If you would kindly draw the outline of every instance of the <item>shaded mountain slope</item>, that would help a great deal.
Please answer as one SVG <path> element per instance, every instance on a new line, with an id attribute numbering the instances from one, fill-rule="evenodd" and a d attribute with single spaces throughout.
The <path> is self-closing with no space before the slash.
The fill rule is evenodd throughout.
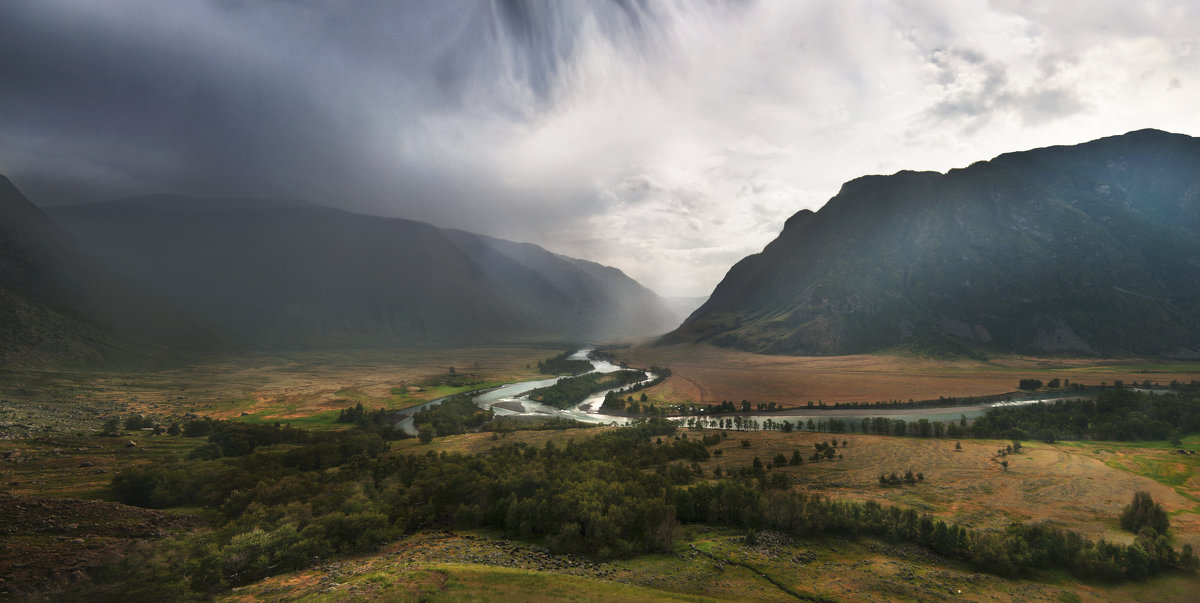
<path id="1" fill-rule="evenodd" d="M 1079 145 L 1013 153 L 944 174 L 907 172 L 851 180 L 819 212 L 802 211 L 789 218 L 780 236 L 762 251 L 735 264 L 705 304 L 663 342 L 703 341 L 757 352 L 799 354 L 838 354 L 876 351 L 899 346 L 932 353 L 1016 352 L 1196 356 L 1200 348 L 1200 139 L 1146 129 Z"/>
<path id="2" fill-rule="evenodd" d="M 135 286 L 110 271 L 79 250 L 77 243 L 25 197 L 5 178 L 0 175 L 0 365 L 22 367 L 143 363 L 155 363 L 181 358 L 182 351 L 207 352 L 223 349 L 229 340 L 214 329 Z"/>
<path id="3" fill-rule="evenodd" d="M 283 348 L 354 347 L 536 341 L 580 341 L 665 331 L 674 325 L 659 298 L 616 270 L 600 275 L 533 245 L 513 243 L 408 220 L 368 216 L 302 203 L 245 200 L 229 201 L 159 196 L 51 209 L 54 218 L 114 267 L 186 308 L 261 345 Z"/>

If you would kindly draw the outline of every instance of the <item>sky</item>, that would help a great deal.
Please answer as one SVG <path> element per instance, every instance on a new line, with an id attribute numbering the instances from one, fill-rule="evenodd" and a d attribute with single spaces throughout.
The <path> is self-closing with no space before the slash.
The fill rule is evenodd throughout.
<path id="1" fill-rule="evenodd" d="M 847 179 L 908 169 L 945 171 L 1011 151 L 1080 142 L 1148 127 L 1200 136 L 1200 3 L 1114 0 L 657 1 L 312 0 L 3 0 L 0 11 L 0 169 L 35 203 L 52 206 L 155 193 L 303 199 L 362 213 L 400 217 L 541 245 L 552 251 L 615 266 L 664 296 L 706 296 L 734 263 L 770 242 L 794 212 L 822 207 Z"/>

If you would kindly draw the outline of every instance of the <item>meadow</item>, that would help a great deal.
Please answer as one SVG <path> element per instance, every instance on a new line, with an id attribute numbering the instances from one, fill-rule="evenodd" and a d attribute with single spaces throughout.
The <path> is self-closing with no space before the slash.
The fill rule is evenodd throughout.
<path id="1" fill-rule="evenodd" d="M 892 355 L 861 355 L 818 357 L 760 355 L 700 344 L 657 347 L 642 344 L 617 351 L 617 355 L 638 366 L 661 365 L 672 369 L 672 379 L 648 392 L 652 402 L 774 401 L 789 407 L 804 406 L 811 402 L 871 402 L 893 400 L 928 400 L 948 397 L 985 396 L 1015 391 L 1021 378 L 1062 379 L 1094 385 L 1122 380 L 1127 383 L 1149 381 L 1165 384 L 1173 380 L 1189 381 L 1200 377 L 1200 363 L 1139 359 L 1045 358 L 1000 355 L 985 361 L 967 358 L 941 359 Z"/>
<path id="2" fill-rule="evenodd" d="M 9 372 L 2 381 L 5 410 L 24 415 L 0 425 L 8 437 L 3 451 L 21 453 L 0 465 L 0 494 L 9 504 L 51 515 L 23 515 L 3 561 L 9 585 L 51 592 L 110 557 L 198 527 L 212 510 L 185 506 L 152 512 L 116 504 L 109 483 L 120 471 L 183 459 L 206 440 L 125 429 L 118 438 L 94 434 L 104 419 L 142 412 L 165 421 L 194 414 L 248 423 L 279 422 L 316 430 L 345 427 L 332 421 L 347 406 L 398 409 L 484 384 L 539 378 L 537 362 L 559 351 L 524 347 L 409 353 L 358 352 L 247 357 L 148 374 Z M 881 598 L 927 600 L 1190 600 L 1200 579 L 1174 569 L 1146 580 L 1121 583 L 1081 580 L 1059 569 L 1003 578 L 916 545 L 870 537 L 795 536 L 769 531 L 751 535 L 737 528 L 682 523 L 665 551 L 609 560 L 551 552 L 541 540 L 520 541 L 493 530 L 418 529 L 372 553 L 324 560 L 307 569 L 275 576 L 225 592 L 220 598 L 237 601 L 384 599 L 407 600 L 877 600 Z M 725 435 L 696 466 L 705 482 L 753 467 L 756 458 L 793 491 L 856 502 L 872 501 L 914 510 L 985 533 L 999 532 L 1015 521 L 1059 527 L 1089 537 L 1128 545 L 1135 536 L 1120 530 L 1116 519 L 1135 491 L 1147 491 L 1169 512 L 1171 545 L 1200 547 L 1200 456 L 1182 454 L 1166 441 L 1022 443 L 1022 451 L 1000 457 L 1007 440 L 899 437 L 805 432 L 686 430 L 688 437 Z M 655 401 L 700 391 L 739 400 L 776 388 L 794 395 L 761 398 L 800 404 L 811 396 L 826 402 L 1011 392 L 1020 377 L 1063 378 L 1085 382 L 1191 380 L 1197 376 L 1194 364 L 1135 361 L 1004 358 L 989 362 L 906 359 L 893 357 L 771 358 L 701 350 L 691 359 L 674 349 L 652 359 L 673 369 L 673 378 L 645 392 Z M 486 432 L 391 442 L 385 457 L 439 453 L 481 454 L 516 442 L 538 449 L 582 442 L 616 428 Z M 913 484 L 881 485 L 879 474 L 913 471 L 924 478 Z M 63 570 L 38 574 L 20 560 L 62 561 Z M 833 460 L 810 460 L 817 446 L 837 439 Z M 1185 450 L 1200 450 L 1200 435 L 1188 435 L 1181 444 Z M 634 347 L 621 353 L 635 364 L 645 351 Z M 778 463 L 800 452 L 803 464 Z"/>
<path id="3" fill-rule="evenodd" d="M 231 592 L 225 601 L 299 600 L 326 601 L 348 596 L 438 601 L 567 600 L 764 600 L 869 601 L 881 599 L 991 601 L 997 598 L 1042 601 L 1158 600 L 1187 602 L 1200 584 L 1199 577 L 1175 571 L 1137 582 L 1084 581 L 1051 569 L 1019 577 L 1001 578 L 913 545 L 867 537 L 845 538 L 829 535 L 800 539 L 767 530 L 749 542 L 745 531 L 701 525 L 682 525 L 670 551 L 610 561 L 552 554 L 536 543 L 522 543 L 490 531 L 419 532 L 390 545 L 382 551 L 271 578 Z M 1171 454 L 1166 442 L 1143 442 L 1130 448 L 1100 441 L 1050 445 L 1026 443 L 1005 472 L 992 458 L 997 449 L 1012 442 L 997 440 L 962 440 L 962 452 L 955 450 L 955 440 L 839 435 L 840 459 L 769 468 L 788 475 L 797 489 L 841 499 L 868 500 L 915 509 L 983 531 L 1000 530 L 1015 520 L 1056 525 L 1109 541 L 1130 542 L 1133 536 L 1118 529 L 1116 517 L 1135 489 L 1149 491 L 1171 514 L 1173 542 L 1200 544 L 1197 459 Z M 719 465 L 727 472 L 798 449 L 808 451 L 831 436 L 811 433 L 728 432 L 729 437 L 713 448 L 722 452 L 701 464 L 708 474 Z M 409 440 L 397 444 L 394 454 L 430 451 L 475 454 L 518 441 L 537 447 L 587 439 L 611 427 L 559 432 L 516 432 L 499 436 L 481 433 L 439 438 L 425 446 Z M 877 479 L 880 470 L 904 471 L 908 468 L 923 472 L 925 479 L 911 486 L 881 487 Z M 1200 436 L 1191 436 L 1183 444 L 1192 450 L 1200 446 Z"/>

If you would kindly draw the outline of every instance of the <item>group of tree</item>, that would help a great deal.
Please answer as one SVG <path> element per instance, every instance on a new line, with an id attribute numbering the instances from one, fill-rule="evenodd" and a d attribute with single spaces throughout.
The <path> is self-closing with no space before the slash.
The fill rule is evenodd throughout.
<path id="1" fill-rule="evenodd" d="M 656 386 L 666 380 L 672 374 L 671 369 L 655 365 L 651 365 L 648 371 L 652 377 L 648 379 L 640 379 L 626 385 L 622 386 L 614 392 L 618 395 L 626 395 Z"/>
<path id="2" fill-rule="evenodd" d="M 577 375 L 589 372 L 593 370 L 593 365 L 588 359 L 571 359 L 572 352 L 568 351 L 553 357 L 539 361 L 537 365 L 540 373 L 552 375 Z"/>
<path id="3" fill-rule="evenodd" d="M 422 408 L 414 413 L 412 419 L 422 441 L 427 442 L 434 438 L 465 433 L 476 430 L 494 418 L 494 411 L 477 406 L 470 394 L 458 394 L 446 398 L 439 403 Z"/>
<path id="4" fill-rule="evenodd" d="M 910 468 L 903 477 L 898 476 L 895 472 L 888 474 L 880 473 L 879 478 L 879 484 L 885 486 L 912 485 L 924 480 L 924 474 L 921 472 L 914 474 Z"/>
<path id="5" fill-rule="evenodd" d="M 1072 389 L 1080 392 L 1088 387 L 1080 383 L 1073 384 L 1069 379 L 1062 379 L 1055 377 L 1044 382 L 1040 379 L 1028 378 L 1018 380 L 1018 389 L 1022 390 L 1031 391 L 1041 389 L 1044 387 L 1048 389 Z"/>
<path id="6" fill-rule="evenodd" d="M 609 373 L 591 373 L 561 379 L 551 386 L 535 389 L 528 393 L 529 399 L 557 408 L 564 409 L 583 402 L 588 396 L 607 389 L 618 388 L 645 379 L 645 373 L 637 370 L 621 370 Z"/>
<path id="7" fill-rule="evenodd" d="M 173 599 L 187 591 L 209 594 L 340 555 L 374 550 L 408 532 L 427 529 L 493 529 L 516 538 L 541 541 L 553 552 L 583 552 L 607 558 L 670 550 L 674 530 L 681 523 L 702 523 L 748 530 L 774 529 L 796 536 L 821 534 L 864 535 L 923 545 L 947 557 L 970 562 L 985 570 L 1008 575 L 1044 568 L 1061 568 L 1081 576 L 1138 578 L 1168 566 L 1188 564 L 1190 549 L 1177 556 L 1165 540 L 1152 535 L 1154 512 L 1130 514 L 1152 517 L 1132 545 L 1097 542 L 1058 528 L 1017 524 L 1001 532 L 975 531 L 906 509 L 828 499 L 792 489 L 790 472 L 768 471 L 767 466 L 783 467 L 784 453 L 725 479 L 705 480 L 699 464 L 710 458 L 709 448 L 725 441 L 719 434 L 689 434 L 670 421 L 654 417 L 577 441 L 531 446 L 522 443 L 502 444 L 479 454 L 436 453 L 394 454 L 380 435 L 362 427 L 320 432 L 212 421 L 209 441 L 221 448 L 222 455 L 127 467 L 114 477 L 111 489 L 119 502 L 150 507 L 208 507 L 212 528 L 163 542 L 158 548 L 131 555 L 110 569 L 110 585 L 160 590 L 159 598 Z M 227 445 L 241 437 L 251 442 L 237 454 L 225 454 Z M 814 445 L 823 458 L 839 447 L 836 441 Z M 804 463 L 797 448 L 788 464 Z"/>
<path id="8" fill-rule="evenodd" d="M 1049 442 L 1059 439 L 1089 439 L 1122 441 L 1175 439 L 1181 435 L 1200 431 L 1200 405 L 1196 405 L 1200 384 L 1194 382 L 1188 386 L 1180 384 L 1171 391 L 1150 393 L 1118 388 L 1107 389 L 1094 399 L 1067 400 L 989 409 L 985 415 L 976 419 L 970 427 L 969 434 L 976 437 L 1025 439 L 1034 438 Z"/>
<path id="9" fill-rule="evenodd" d="M 1119 524 L 1122 529 L 1136 534 L 1144 527 L 1150 527 L 1160 534 L 1165 534 L 1169 525 L 1168 515 L 1161 505 L 1153 500 L 1150 494 L 1144 491 L 1137 491 L 1131 503 L 1124 508 L 1119 518 Z"/>

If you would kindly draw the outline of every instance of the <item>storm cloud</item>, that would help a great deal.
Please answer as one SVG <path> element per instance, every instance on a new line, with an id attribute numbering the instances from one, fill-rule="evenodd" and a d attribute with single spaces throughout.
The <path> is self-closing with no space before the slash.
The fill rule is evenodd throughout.
<path id="1" fill-rule="evenodd" d="M 733 263 L 771 240 L 794 211 L 819 208 L 848 178 L 903 169 L 949 169 L 1012 150 L 1080 141 L 1146 127 L 1200 135 L 1194 101 L 1200 64 L 1199 8 L 1191 2 L 1031 2 L 967 0 L 874 2 L 460 1 L 419 2 L 12 0 L 0 4 L 0 168 L 38 204 L 75 203 L 156 192 L 299 198 L 367 213 L 406 217 L 545 246 L 554 251 L 614 265 L 665 295 L 705 295 Z"/>

